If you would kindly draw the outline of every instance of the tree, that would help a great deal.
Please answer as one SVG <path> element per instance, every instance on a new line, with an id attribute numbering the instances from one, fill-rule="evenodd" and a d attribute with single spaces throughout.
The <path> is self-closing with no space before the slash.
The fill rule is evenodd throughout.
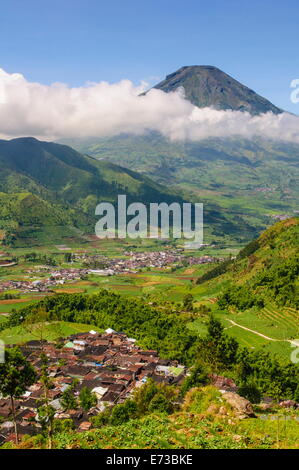
<path id="1" fill-rule="evenodd" d="M 48 435 L 48 448 L 52 450 L 52 444 L 53 426 L 54 418 L 56 411 L 54 407 L 53 407 L 48 403 L 41 406 L 37 409 L 38 417 L 38 421 L 42 428 Z"/>
<path id="2" fill-rule="evenodd" d="M 136 402 L 138 416 L 142 416 L 146 413 L 150 411 L 155 411 L 171 413 L 173 410 L 178 397 L 178 390 L 173 387 L 168 385 L 164 383 L 160 383 L 156 384 L 150 377 L 144 385 L 136 390 L 133 397 L 135 404 Z"/>
<path id="3" fill-rule="evenodd" d="M 185 295 L 183 301 L 183 306 L 185 310 L 190 311 L 192 312 L 193 310 L 193 300 L 194 302 L 193 295 L 189 293 Z"/>
<path id="4" fill-rule="evenodd" d="M 92 392 L 89 388 L 85 387 L 83 387 L 80 392 L 79 397 L 79 402 L 84 411 L 88 411 L 97 404 L 97 399 L 96 394 Z"/>
<path id="5" fill-rule="evenodd" d="M 75 429 L 75 425 L 73 420 L 71 419 L 54 419 L 53 424 L 53 432 L 56 433 L 60 433 L 69 432 Z"/>
<path id="6" fill-rule="evenodd" d="M 70 253 L 65 253 L 64 256 L 64 260 L 66 263 L 70 263 L 72 260 L 72 254 Z"/>
<path id="7" fill-rule="evenodd" d="M 224 333 L 224 328 L 219 320 L 218 320 L 212 315 L 210 315 L 207 327 L 208 334 L 208 338 L 215 340 L 220 340 L 222 337 Z"/>
<path id="8" fill-rule="evenodd" d="M 161 393 L 157 393 L 152 399 L 149 404 L 148 408 L 149 412 L 154 412 L 169 413 L 173 412 L 173 404 L 169 401 L 165 395 Z"/>
<path id="9" fill-rule="evenodd" d="M 0 392 L 5 397 L 9 397 L 11 402 L 12 415 L 15 429 L 16 443 L 17 445 L 19 443 L 18 432 L 16 420 L 15 405 L 15 399 L 23 395 L 28 387 L 35 383 L 37 379 L 37 375 L 31 363 L 25 359 L 19 348 L 14 348 L 5 350 L 5 362 L 0 365 Z"/>
<path id="10" fill-rule="evenodd" d="M 298 403 L 299 401 L 299 383 L 294 393 L 294 400 Z"/>
<path id="11" fill-rule="evenodd" d="M 204 367 L 201 363 L 197 362 L 192 368 L 191 370 L 191 374 L 185 378 L 185 379 L 181 387 L 181 394 L 184 395 L 190 389 L 194 387 L 198 387 L 204 385 L 205 385 L 209 382 L 209 378 L 207 373 Z"/>
<path id="12" fill-rule="evenodd" d="M 27 332 L 34 337 L 39 341 L 44 341 L 47 331 L 47 327 L 51 321 L 51 328 L 56 337 L 63 337 L 63 333 L 60 322 L 52 321 L 49 314 L 43 307 L 39 307 L 38 309 L 33 311 L 29 314 L 25 316 L 25 321 L 24 319 L 23 325 Z"/>
<path id="13" fill-rule="evenodd" d="M 234 338 L 230 337 L 224 333 L 224 328 L 219 320 L 217 320 L 212 314 L 209 319 L 207 327 L 208 331 L 207 336 L 199 341 L 198 352 L 203 362 L 215 370 L 220 370 L 224 368 L 230 368 L 237 362 L 237 354 L 239 346 L 237 341 Z"/>
<path id="14" fill-rule="evenodd" d="M 152 379 L 148 379 L 146 383 L 141 387 L 136 390 L 134 394 L 134 400 L 136 403 L 138 410 L 139 414 L 143 414 L 148 411 L 148 407 L 150 402 L 154 396 L 158 393 L 158 388 L 157 386 Z"/>
<path id="15" fill-rule="evenodd" d="M 210 315 L 211 313 L 211 308 L 205 305 L 206 304 L 202 304 L 197 308 L 197 312 L 201 315 L 203 316 L 206 315 Z"/>
<path id="16" fill-rule="evenodd" d="M 47 324 L 49 317 L 47 313 L 44 308 L 39 308 L 39 309 L 31 313 L 25 317 L 25 321 L 23 322 L 23 326 L 26 330 L 29 333 L 40 341 L 44 341 L 45 332 Z"/>
<path id="17" fill-rule="evenodd" d="M 252 383 L 245 384 L 238 388 L 238 394 L 249 400 L 251 403 L 256 404 L 260 403 L 262 396 L 261 392 L 260 391 L 253 381 Z"/>
<path id="18" fill-rule="evenodd" d="M 38 419 L 43 428 L 47 430 L 48 436 L 48 446 L 50 450 L 52 447 L 53 423 L 56 410 L 50 404 L 49 395 L 49 391 L 53 386 L 52 381 L 48 373 L 48 358 L 43 352 L 41 355 L 42 366 L 41 364 L 41 375 L 40 379 L 43 385 L 43 396 L 41 400 L 41 405 L 38 409 Z"/>
<path id="19" fill-rule="evenodd" d="M 112 425 L 118 425 L 128 421 L 130 419 L 136 418 L 137 416 L 137 406 L 135 402 L 135 401 L 128 399 L 122 404 L 117 405 L 113 408 L 110 421 Z"/>
<path id="20" fill-rule="evenodd" d="M 111 418 L 111 410 L 109 406 L 105 406 L 107 407 L 100 413 L 95 416 L 93 416 L 92 415 L 91 420 L 93 427 L 100 428 L 105 425 L 106 425 L 110 422 Z"/>
<path id="21" fill-rule="evenodd" d="M 74 395 L 74 389 L 76 385 L 77 381 L 73 381 L 72 385 L 71 385 L 63 392 L 61 397 L 60 402 L 62 406 L 65 411 L 73 409 L 76 409 L 78 406 L 77 400 Z"/>
<path id="22" fill-rule="evenodd" d="M 112 425 L 118 425 L 122 424 L 127 421 L 128 421 L 129 417 L 127 411 L 123 405 L 121 404 L 117 405 L 112 409 L 111 419 L 110 421 Z"/>

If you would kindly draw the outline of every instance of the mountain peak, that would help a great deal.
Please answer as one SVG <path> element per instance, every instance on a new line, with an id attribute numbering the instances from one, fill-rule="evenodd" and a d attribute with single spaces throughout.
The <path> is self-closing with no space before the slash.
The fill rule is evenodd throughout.
<path id="1" fill-rule="evenodd" d="M 153 87 L 168 93 L 182 87 L 184 88 L 186 99 L 199 108 L 210 107 L 221 110 L 229 110 L 246 111 L 253 115 L 269 112 L 276 114 L 284 112 L 267 100 L 233 78 L 215 66 L 207 65 L 194 65 L 192 66 L 184 66 L 172 73 L 166 76 L 166 79 Z"/>

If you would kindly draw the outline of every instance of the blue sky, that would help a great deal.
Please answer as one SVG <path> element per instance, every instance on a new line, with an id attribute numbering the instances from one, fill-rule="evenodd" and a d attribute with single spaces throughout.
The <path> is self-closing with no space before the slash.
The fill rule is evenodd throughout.
<path id="1" fill-rule="evenodd" d="M 20 72 L 29 80 L 48 84 L 59 81 L 75 86 L 81 85 L 88 81 L 106 80 L 113 83 L 127 77 L 136 83 L 143 79 L 155 81 L 183 65 L 215 65 L 285 109 L 298 113 L 299 106 L 290 102 L 290 81 L 299 77 L 298 33 L 299 0 L 216 0 L 212 2 L 199 0 L 150 0 L 109 0 L 2 0 L 0 22 L 0 67 L 9 72 Z"/>

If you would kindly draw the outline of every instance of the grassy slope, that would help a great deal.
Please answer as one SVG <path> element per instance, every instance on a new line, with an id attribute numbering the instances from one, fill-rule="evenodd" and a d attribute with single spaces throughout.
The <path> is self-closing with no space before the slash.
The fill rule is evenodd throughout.
<path id="1" fill-rule="evenodd" d="M 265 308 L 254 307 L 242 312 L 232 308 L 229 312 L 220 312 L 215 301 L 223 289 L 230 285 L 246 285 L 250 289 L 261 272 L 266 272 L 271 261 L 271 266 L 278 267 L 286 259 L 290 260 L 298 253 L 299 245 L 299 218 L 293 218 L 276 224 L 261 235 L 258 240 L 259 248 L 251 255 L 242 259 L 237 259 L 228 269 L 226 273 L 193 288 L 191 292 L 199 302 L 208 305 L 214 310 L 217 317 L 222 320 L 228 334 L 235 336 L 242 345 L 250 347 L 261 347 L 288 358 L 293 350 L 291 344 L 286 341 L 299 338 L 299 313 L 296 309 L 285 306 L 278 306 L 269 291 L 264 288 L 255 295 L 263 295 L 266 301 Z M 189 325 L 191 329 L 201 334 L 205 331 L 205 319 L 199 318 Z M 242 326 L 271 338 L 276 341 L 269 340 L 233 324 L 232 321 Z"/>
<path id="2" fill-rule="evenodd" d="M 269 415 L 263 415 L 262 411 L 257 411 L 258 419 L 252 418 L 240 421 L 235 416 L 231 408 L 224 403 L 220 393 L 213 387 L 206 387 L 202 389 L 196 389 L 189 392 L 180 411 L 170 415 L 159 414 L 153 413 L 138 419 L 131 420 L 124 424 L 115 426 L 107 425 L 97 429 L 82 433 L 72 432 L 66 432 L 54 435 L 54 448 L 67 449 L 85 448 L 100 449 L 214 449 L 277 448 L 298 448 L 298 435 L 299 425 L 296 411 L 286 412 L 273 410 L 274 421 Z M 21 443 L 20 448 L 41 448 L 41 439 L 29 438 Z M 222 417 L 218 413 L 221 406 L 225 413 Z M 6 444 L 5 447 L 10 447 L 14 444 Z"/>
<path id="3" fill-rule="evenodd" d="M 68 448 L 139 449 L 219 449 L 272 448 L 277 448 L 277 421 L 267 421 L 260 419 L 249 419 L 244 422 L 229 426 L 226 422 L 219 422 L 204 418 L 198 414 L 184 412 L 169 417 L 161 415 L 151 415 L 142 419 L 129 421 L 128 423 L 118 426 L 108 426 L 98 430 L 80 434 L 71 433 L 57 436 L 57 448 Z M 280 448 L 298 448 L 298 433 L 299 423 L 294 419 L 284 421 L 281 415 L 281 427 L 279 444 Z"/>
<path id="4" fill-rule="evenodd" d="M 62 322 L 52 322 L 42 326 L 38 324 L 36 326 L 32 326 L 27 330 L 22 326 L 18 326 L 0 331 L 0 339 L 7 344 L 21 344 L 31 340 L 43 339 L 51 341 L 61 337 L 67 337 L 73 334 L 84 332 L 87 332 L 93 329 L 100 332 L 99 328 L 92 325 L 88 325 L 79 323 L 73 323 L 61 321 Z"/>

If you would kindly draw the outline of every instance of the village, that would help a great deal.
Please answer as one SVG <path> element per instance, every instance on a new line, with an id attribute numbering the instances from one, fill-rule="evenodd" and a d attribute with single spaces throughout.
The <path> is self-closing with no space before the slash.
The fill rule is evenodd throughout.
<path id="1" fill-rule="evenodd" d="M 55 419 L 71 419 L 78 432 L 89 430 L 92 425 L 90 419 L 104 410 L 122 402 L 133 395 L 135 389 L 141 386 L 150 378 L 156 382 L 170 384 L 180 384 L 184 379 L 187 373 L 187 369 L 176 361 L 164 360 L 159 357 L 155 350 L 143 350 L 135 344 L 136 340 L 109 328 L 102 335 L 92 330 L 87 333 L 80 333 L 69 337 L 58 344 L 45 341 L 33 340 L 19 347 L 22 352 L 35 368 L 39 376 L 41 371 L 41 353 L 47 354 L 48 362 L 48 371 L 53 387 L 47 392 L 50 399 L 50 405 L 56 410 Z M 38 381 L 27 390 L 15 403 L 17 427 L 20 435 L 34 435 L 41 432 L 41 426 L 38 416 L 38 409 L 41 405 L 40 401 L 44 392 L 42 382 Z M 87 412 L 79 408 L 72 410 L 65 411 L 60 403 L 60 399 L 64 391 L 76 380 L 75 393 L 78 397 L 81 389 L 86 387 L 96 395 L 97 404 Z M 11 403 L 9 399 L 0 399 L 0 443 L 14 439 L 14 426 L 11 420 Z"/>
<path id="2" fill-rule="evenodd" d="M 27 280 L 12 280 L 8 279 L 0 282 L 0 292 L 4 292 L 10 290 L 17 290 L 24 293 L 39 292 L 51 292 L 51 289 L 68 282 L 74 282 L 83 279 L 88 275 L 109 276 L 128 273 L 136 273 L 143 269 L 149 269 L 156 268 L 160 269 L 183 265 L 196 265 L 210 263 L 221 262 L 225 258 L 218 258 L 206 255 L 200 257 L 183 255 L 181 251 L 177 250 L 166 250 L 168 251 L 146 252 L 124 252 L 124 258 L 112 258 L 106 257 L 100 254 L 77 254 L 75 253 L 70 256 L 70 264 L 79 263 L 84 267 L 63 267 L 43 265 L 28 269 L 27 272 L 32 278 L 40 277 L 39 279 Z"/>
<path id="3" fill-rule="evenodd" d="M 88 274 L 88 269 L 66 268 L 54 268 L 49 266 L 45 266 L 34 270 L 29 270 L 33 274 L 49 272 L 49 277 L 41 277 L 40 279 L 30 280 L 7 280 L 0 282 L 0 292 L 4 292 L 8 290 L 16 290 L 20 291 L 24 293 L 39 292 L 51 292 L 51 288 L 61 285 L 67 282 L 77 281 L 81 279 Z"/>

